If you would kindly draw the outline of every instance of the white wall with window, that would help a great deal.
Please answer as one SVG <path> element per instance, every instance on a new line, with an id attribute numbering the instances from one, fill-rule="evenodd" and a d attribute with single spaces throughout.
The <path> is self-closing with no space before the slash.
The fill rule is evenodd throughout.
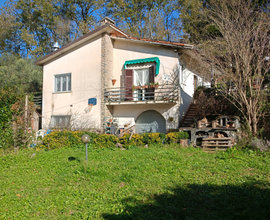
<path id="1" fill-rule="evenodd" d="M 59 74 L 54 76 L 54 92 L 70 92 L 71 90 L 71 73 L 67 73 L 65 74 Z"/>
<path id="2" fill-rule="evenodd" d="M 52 115 L 51 118 L 51 122 L 50 127 L 53 128 L 58 128 L 62 129 L 65 128 L 69 128 L 70 126 L 70 122 L 71 116 L 69 115 Z"/>

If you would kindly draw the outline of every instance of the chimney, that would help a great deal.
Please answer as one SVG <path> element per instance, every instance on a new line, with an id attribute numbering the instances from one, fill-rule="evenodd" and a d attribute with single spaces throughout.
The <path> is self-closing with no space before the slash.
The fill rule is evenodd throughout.
<path id="1" fill-rule="evenodd" d="M 102 26 L 106 24 L 110 24 L 115 25 L 115 21 L 114 21 L 111 19 L 107 17 L 106 17 L 102 19 L 101 22 L 101 26 Z"/>
<path id="2" fill-rule="evenodd" d="M 58 42 L 54 42 L 52 48 L 53 51 L 55 51 L 59 49 L 60 47 L 59 43 Z"/>

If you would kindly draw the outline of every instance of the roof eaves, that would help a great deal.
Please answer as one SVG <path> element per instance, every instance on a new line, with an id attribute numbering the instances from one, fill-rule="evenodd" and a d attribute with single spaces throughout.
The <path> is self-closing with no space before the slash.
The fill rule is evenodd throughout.
<path id="1" fill-rule="evenodd" d="M 114 36 L 109 36 L 113 39 L 117 39 L 130 41 L 144 43 L 148 43 L 158 45 L 170 46 L 171 47 L 178 48 L 193 49 L 194 46 L 189 44 L 177 43 L 166 41 L 158 41 L 147 39 L 142 39 L 131 37 Z"/>
<path id="2" fill-rule="evenodd" d="M 125 37 L 129 37 L 129 35 L 118 28 L 114 25 L 110 25 L 110 27 L 124 35 Z"/>

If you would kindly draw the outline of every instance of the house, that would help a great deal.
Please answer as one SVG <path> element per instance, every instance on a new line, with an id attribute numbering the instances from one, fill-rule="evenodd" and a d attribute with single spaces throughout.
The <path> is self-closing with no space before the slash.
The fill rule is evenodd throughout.
<path id="1" fill-rule="evenodd" d="M 132 37 L 116 27 L 111 19 L 103 18 L 101 26 L 35 62 L 35 64 L 43 67 L 43 82 L 42 127 L 46 128 L 58 126 L 62 127 L 71 125 L 73 129 L 95 128 L 104 131 L 110 132 L 111 119 L 119 129 L 136 123 L 136 133 L 151 132 L 165 132 L 171 129 L 178 129 L 180 123 L 192 100 L 194 90 L 198 84 L 210 85 L 207 79 L 199 74 L 190 71 L 180 57 L 193 51 L 193 46 L 189 44 L 136 38 Z"/>

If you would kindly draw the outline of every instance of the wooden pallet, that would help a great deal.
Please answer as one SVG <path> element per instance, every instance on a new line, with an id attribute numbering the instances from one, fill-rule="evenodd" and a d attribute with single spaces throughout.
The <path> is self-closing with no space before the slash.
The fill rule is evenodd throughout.
<path id="1" fill-rule="evenodd" d="M 203 140 L 202 145 L 203 150 L 210 151 L 224 150 L 224 151 L 232 147 L 232 139 L 227 137 L 223 137 L 225 138 L 204 138 L 203 137 L 202 142 Z"/>

